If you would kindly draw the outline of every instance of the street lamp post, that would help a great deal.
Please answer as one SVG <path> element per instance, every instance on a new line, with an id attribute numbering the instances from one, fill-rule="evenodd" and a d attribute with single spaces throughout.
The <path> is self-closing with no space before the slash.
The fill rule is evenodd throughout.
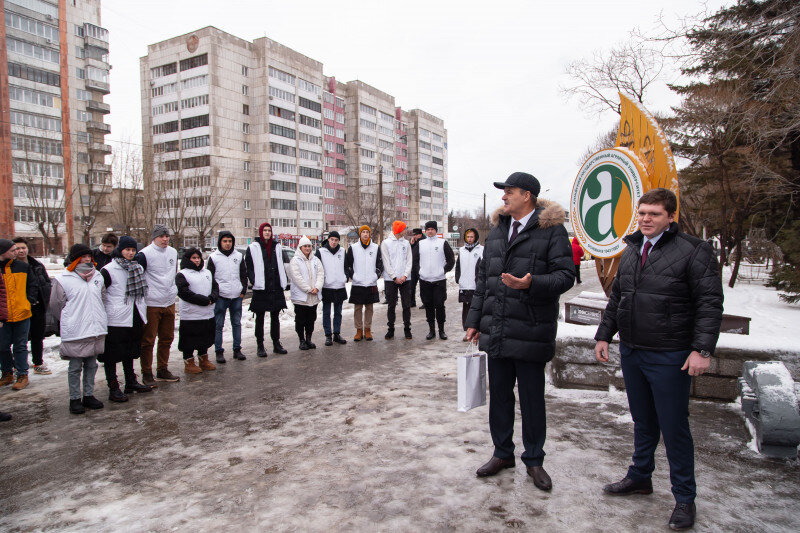
<path id="1" fill-rule="evenodd" d="M 383 173 L 383 169 L 382 164 L 379 164 L 378 171 L 378 232 L 379 242 L 383 242 L 383 183 L 382 179 Z"/>

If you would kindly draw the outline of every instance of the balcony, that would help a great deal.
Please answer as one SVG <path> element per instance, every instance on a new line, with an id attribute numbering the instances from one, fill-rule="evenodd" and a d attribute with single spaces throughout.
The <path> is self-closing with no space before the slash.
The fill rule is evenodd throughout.
<path id="1" fill-rule="evenodd" d="M 112 154 L 112 147 L 107 144 L 93 142 L 89 144 L 89 151 L 95 152 L 99 152 L 105 154 Z"/>
<path id="2" fill-rule="evenodd" d="M 110 93 L 110 86 L 108 83 L 97 81 L 86 77 L 85 81 L 85 85 L 86 89 L 99 92 L 105 95 Z"/>
<path id="3" fill-rule="evenodd" d="M 98 48 L 107 52 L 109 51 L 109 44 L 108 42 L 87 34 L 84 37 L 84 42 L 86 46 L 92 46 Z"/>
<path id="4" fill-rule="evenodd" d="M 87 130 L 100 132 L 104 134 L 110 133 L 110 125 L 103 122 L 91 121 L 87 121 L 86 126 Z"/>
<path id="5" fill-rule="evenodd" d="M 101 173 L 109 173 L 111 170 L 111 166 L 107 164 L 99 163 L 92 163 L 91 166 L 91 170 L 94 171 Z"/>
<path id="6" fill-rule="evenodd" d="M 86 106 L 87 110 L 97 112 L 104 114 L 110 113 L 110 104 L 101 101 L 91 100 L 86 101 Z"/>

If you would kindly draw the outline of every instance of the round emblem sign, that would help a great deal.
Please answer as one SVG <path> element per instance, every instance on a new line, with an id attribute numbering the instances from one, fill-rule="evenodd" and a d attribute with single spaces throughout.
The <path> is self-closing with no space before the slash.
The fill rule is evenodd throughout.
<path id="1" fill-rule="evenodd" d="M 618 147 L 594 153 L 582 166 L 576 178 L 571 197 L 570 216 L 574 232 L 580 243 L 587 252 L 598 258 L 610 258 L 618 256 L 624 251 L 625 245 L 623 238 L 637 229 L 637 202 L 644 192 L 643 179 L 646 174 L 643 164 L 633 152 L 625 148 Z"/>
<path id="2" fill-rule="evenodd" d="M 187 49 L 190 53 L 194 53 L 197 49 L 199 44 L 199 38 L 195 35 L 191 35 L 187 40 L 186 44 L 187 48 Z"/>

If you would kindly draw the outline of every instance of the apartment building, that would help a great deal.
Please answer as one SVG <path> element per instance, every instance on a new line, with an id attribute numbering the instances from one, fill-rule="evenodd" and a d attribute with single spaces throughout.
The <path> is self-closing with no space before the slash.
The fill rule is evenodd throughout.
<path id="1" fill-rule="evenodd" d="M 215 245 L 215 232 L 224 228 L 232 231 L 242 245 L 253 240 L 262 221 L 269 221 L 282 241 L 293 246 L 303 234 L 315 241 L 334 229 L 343 233 L 363 223 L 378 224 L 378 180 L 382 176 L 385 228 L 396 218 L 409 219 L 412 182 L 416 188 L 418 181 L 409 177 L 408 124 L 392 96 L 359 81 L 344 83 L 323 74 L 323 64 L 266 37 L 249 42 L 212 27 L 208 27 L 149 46 L 147 56 L 141 58 L 143 140 L 147 188 L 158 207 L 157 220 L 172 227 L 185 244 Z M 418 115 L 436 124 L 435 131 L 444 132 L 442 121 L 422 112 Z M 447 220 L 445 210 L 436 219 Z"/>
<path id="2" fill-rule="evenodd" d="M 421 225 L 430 220 L 436 220 L 440 231 L 444 233 L 448 231 L 446 224 L 448 208 L 447 194 L 448 186 L 447 159 L 447 133 L 443 120 L 419 109 L 413 109 L 406 114 L 408 127 L 408 160 L 410 175 L 414 177 L 413 185 L 409 187 L 411 208 L 409 216 L 412 223 Z"/>
<path id="3" fill-rule="evenodd" d="M 0 31 L 4 46 L 0 51 L 0 234 L 27 237 L 33 253 L 62 252 L 74 241 L 95 241 L 104 228 L 97 227 L 97 220 L 109 211 L 107 197 L 111 189 L 110 166 L 105 162 L 112 149 L 103 139 L 111 131 L 103 118 L 111 109 L 103 100 L 109 89 L 108 31 L 100 26 L 100 0 L 77 0 L 70 2 L 51 0 L 0 0 L 5 22 Z"/>

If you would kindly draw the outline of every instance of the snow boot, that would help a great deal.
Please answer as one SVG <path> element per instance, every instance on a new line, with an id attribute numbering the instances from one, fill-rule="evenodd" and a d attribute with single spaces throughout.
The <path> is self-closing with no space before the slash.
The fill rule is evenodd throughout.
<path id="1" fill-rule="evenodd" d="M 394 336 L 394 329 L 392 326 L 391 329 L 390 327 L 385 335 L 385 339 L 387 339 L 388 340 L 393 338 Z"/>
<path id="2" fill-rule="evenodd" d="M 4 386 L 9 385 L 14 382 L 14 377 L 13 372 L 4 372 L 6 371 L 2 372 L 2 376 L 0 378 L 0 386 Z"/>
<path id="3" fill-rule="evenodd" d="M 284 354 L 288 354 L 288 352 L 282 345 L 279 340 L 275 340 L 274 342 L 273 340 L 273 351 L 274 353 L 283 355 Z"/>
<path id="4" fill-rule="evenodd" d="M 364 339 L 367 341 L 372 341 L 373 339 L 370 328 L 365 328 L 364 333 Z"/>
<path id="5" fill-rule="evenodd" d="M 357 342 L 361 341 L 363 337 L 363 331 L 360 327 L 357 331 L 356 335 L 354 337 L 354 341 Z"/>
<path id="6" fill-rule="evenodd" d="M 309 349 L 316 349 L 316 345 L 311 341 L 311 333 L 307 333 L 306 338 L 306 343 Z"/>
<path id="7" fill-rule="evenodd" d="M 299 342 L 299 349 L 303 351 L 309 350 L 310 348 L 307 343 L 305 339 L 306 338 L 300 337 Z"/>
<path id="8" fill-rule="evenodd" d="M 126 402 L 129 400 L 128 396 L 123 393 L 120 389 L 119 384 L 109 390 L 109 401 L 114 402 L 121 403 Z"/>
<path id="9" fill-rule="evenodd" d="M 86 408 L 95 410 L 104 408 L 104 404 L 100 401 L 96 399 L 93 395 L 88 396 L 83 396 L 82 405 Z"/>
<path id="10" fill-rule="evenodd" d="M 201 368 L 197 366 L 193 357 L 186 359 L 184 359 L 185 366 L 184 371 L 187 374 L 199 374 L 203 372 Z"/>
<path id="11" fill-rule="evenodd" d="M 70 413 L 75 414 L 85 414 L 85 408 L 80 399 L 70 399 L 69 404 L 69 409 Z"/>
<path id="12" fill-rule="evenodd" d="M 410 328 L 405 328 L 404 330 L 404 334 L 406 339 L 412 339 L 413 337 L 412 333 Z"/>
<path id="13" fill-rule="evenodd" d="M 16 381 L 11 388 L 16 391 L 21 390 L 27 387 L 29 383 L 29 380 L 27 374 L 23 375 L 18 375 Z"/>
<path id="14" fill-rule="evenodd" d="M 447 340 L 448 338 L 445 332 L 443 327 L 440 327 L 439 330 L 439 338 L 442 340 Z"/>
<path id="15" fill-rule="evenodd" d="M 325 346 L 332 346 L 333 344 L 332 336 L 330 335 L 326 335 L 325 338 Z"/>
<path id="16" fill-rule="evenodd" d="M 210 362 L 207 354 L 203 354 L 198 356 L 200 369 L 204 371 L 209 371 L 216 370 L 216 366 Z"/>
<path id="17" fill-rule="evenodd" d="M 222 350 L 216 352 L 216 362 L 219 364 L 225 364 L 226 360 L 224 356 L 224 350 Z"/>
<path id="18" fill-rule="evenodd" d="M 265 358 L 269 356 L 268 355 L 266 351 L 263 343 L 258 343 L 257 348 L 257 356 L 261 358 Z"/>
<path id="19" fill-rule="evenodd" d="M 435 338 L 436 336 L 435 326 L 433 324 L 429 324 L 429 332 L 426 336 L 426 340 L 431 340 Z"/>
<path id="20" fill-rule="evenodd" d="M 124 391 L 125 394 L 138 393 L 145 393 L 152 392 L 152 388 L 145 384 L 140 384 L 136 379 L 135 374 L 133 378 L 130 382 L 126 380 Z"/>
<path id="21" fill-rule="evenodd" d="M 242 353 L 241 349 L 235 349 L 233 352 L 233 358 L 237 360 L 246 360 L 246 356 Z"/>
<path id="22" fill-rule="evenodd" d="M 348 342 L 343 338 L 341 337 L 339 333 L 335 333 L 333 336 L 333 341 L 336 343 L 341 344 L 345 344 Z"/>

